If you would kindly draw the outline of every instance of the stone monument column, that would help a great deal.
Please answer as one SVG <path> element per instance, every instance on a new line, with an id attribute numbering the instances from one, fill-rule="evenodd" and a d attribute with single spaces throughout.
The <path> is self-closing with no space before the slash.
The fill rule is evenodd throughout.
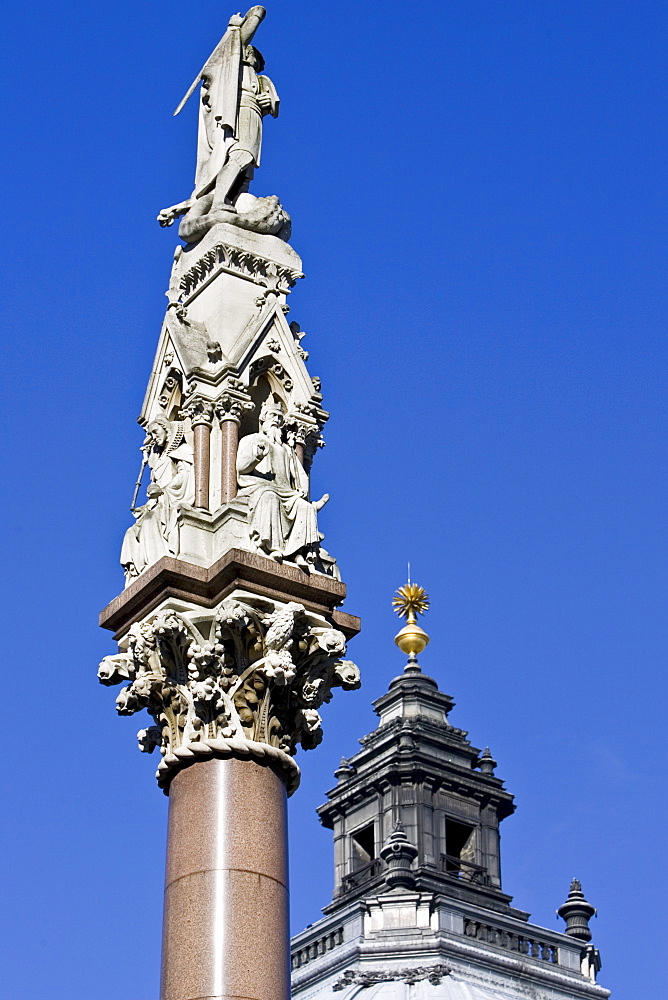
<path id="1" fill-rule="evenodd" d="M 170 793 L 161 996 L 164 1000 L 194 1000 L 201 997 L 251 997 L 260 1000 L 289 1000 L 290 987 L 286 957 L 289 946 L 286 811 L 286 782 L 279 771 L 252 759 L 233 758 L 208 760 L 177 774 L 171 782 Z"/>
<path id="2" fill-rule="evenodd" d="M 126 588 L 101 613 L 101 624 L 114 633 L 119 649 L 100 664 L 99 679 L 105 685 L 123 685 L 115 704 L 121 716 L 147 711 L 150 721 L 137 734 L 141 751 L 160 754 L 156 780 L 170 800 L 165 892 L 161 999 L 171 1000 L 289 1000 L 289 950 L 286 806 L 299 781 L 296 749 L 314 749 L 322 739 L 320 709 L 335 688 L 354 689 L 360 685 L 358 668 L 345 658 L 347 641 L 359 631 L 359 620 L 339 609 L 346 595 L 335 560 L 322 546 L 320 513 L 329 496 L 311 501 L 304 463 L 304 426 L 314 449 L 328 415 L 321 407 L 320 381 L 307 373 L 298 324 L 287 325 L 287 296 L 302 275 L 300 258 L 288 243 L 291 222 L 276 196 L 257 197 L 247 190 L 259 160 L 263 117 L 278 114 L 278 96 L 251 41 L 266 12 L 258 6 L 230 19 L 227 30 L 184 99 L 202 84 L 195 188 L 189 198 L 158 215 L 164 227 L 183 216 L 169 284 L 169 302 L 139 423 L 146 429 L 137 494 L 147 466 L 151 477 L 121 546 Z"/>
<path id="3" fill-rule="evenodd" d="M 289 978 L 286 800 L 299 786 L 299 769 L 293 757 L 298 744 L 310 750 L 323 738 L 318 707 L 331 697 L 332 687 L 358 688 L 359 670 L 344 657 L 347 639 L 358 631 L 359 620 L 333 608 L 346 590 L 341 583 L 321 577 L 305 581 L 303 571 L 233 549 L 206 574 L 179 560 L 164 558 L 103 611 L 101 622 L 121 635 L 119 653 L 104 658 L 98 674 L 103 684 L 126 683 L 115 701 L 119 715 L 132 715 L 146 708 L 154 722 L 137 733 L 141 751 L 161 750 L 156 780 L 170 799 L 163 945 L 162 1000 L 247 997 L 257 1000 L 287 999 Z"/>

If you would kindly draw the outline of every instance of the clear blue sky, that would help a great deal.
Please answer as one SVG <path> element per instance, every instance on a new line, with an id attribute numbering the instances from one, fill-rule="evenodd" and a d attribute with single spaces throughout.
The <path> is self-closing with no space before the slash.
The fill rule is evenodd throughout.
<path id="1" fill-rule="evenodd" d="M 604 962 L 601 980 L 621 1000 L 662 994 L 666 883 L 664 706 L 666 698 L 666 308 L 668 7 L 648 0 L 444 0 L 411 5 L 387 0 L 317 3 L 268 0 L 269 14 L 256 39 L 283 100 L 279 121 L 269 121 L 256 194 L 278 194 L 294 218 L 294 241 L 308 275 L 291 298 L 332 416 L 315 468 L 316 489 L 332 493 L 321 523 L 350 588 L 346 609 L 363 617 L 364 631 L 349 650 L 364 671 L 361 692 L 338 695 L 325 711 L 325 744 L 300 758 L 304 785 L 291 802 L 293 930 L 313 921 L 331 896 L 331 842 L 314 815 L 338 762 L 375 723 L 369 705 L 401 667 L 389 601 L 408 561 L 432 598 L 424 667 L 458 701 L 451 720 L 492 750 L 519 810 L 503 824 L 504 887 L 540 924 L 560 926 L 554 914 L 575 874 L 600 913 L 592 928 Z M 114 644 L 96 625 L 97 613 L 123 586 L 118 554 L 138 465 L 141 434 L 136 422 L 158 335 L 176 235 L 153 222 L 158 210 L 188 195 L 194 170 L 195 105 L 174 121 L 173 109 L 237 8 L 215 1 L 108 2 L 10 4 L 4 21 L 2 130 L 3 140 L 5 494 L 2 853 L 2 994 L 9 1000 L 38 995 L 54 1000 L 152 1000 L 157 996 L 166 805 L 152 778 L 156 761 L 134 749 L 138 719 L 116 719 L 112 692 L 96 684 L 96 665 Z"/>

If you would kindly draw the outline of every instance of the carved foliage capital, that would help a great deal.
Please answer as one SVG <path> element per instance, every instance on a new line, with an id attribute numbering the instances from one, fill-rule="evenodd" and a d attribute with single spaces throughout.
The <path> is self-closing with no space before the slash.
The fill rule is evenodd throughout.
<path id="1" fill-rule="evenodd" d="M 205 424 L 211 427 L 214 413 L 214 406 L 211 401 L 197 395 L 191 395 L 187 403 L 182 409 L 182 415 L 185 417 L 190 417 L 192 426 L 199 424 Z"/>
<path id="2" fill-rule="evenodd" d="M 329 700 L 336 685 L 348 690 L 360 687 L 359 671 L 353 663 L 343 658 L 347 648 L 344 635 L 325 620 L 296 603 L 280 603 L 243 593 L 222 602 L 216 609 L 203 617 L 198 607 L 196 625 L 185 611 L 162 610 L 131 626 L 125 651 L 103 659 L 97 676 L 107 686 L 129 681 L 116 698 L 118 714 L 131 715 L 145 708 L 153 718 L 154 725 L 138 733 L 140 749 L 150 752 L 157 746 L 167 761 L 216 740 L 228 740 L 239 746 L 263 745 L 293 756 L 298 745 L 307 750 L 316 747 L 323 737 L 318 707 Z"/>
<path id="3" fill-rule="evenodd" d="M 254 406 L 253 402 L 248 398 L 244 398 L 240 393 L 224 392 L 217 400 L 215 406 L 216 417 L 219 421 L 232 420 L 239 424 L 244 412 L 252 410 Z"/>

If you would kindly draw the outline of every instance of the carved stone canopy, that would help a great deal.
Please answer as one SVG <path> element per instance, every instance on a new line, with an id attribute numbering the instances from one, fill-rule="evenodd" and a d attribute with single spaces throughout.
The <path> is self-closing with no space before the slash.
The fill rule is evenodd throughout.
<path id="1" fill-rule="evenodd" d="M 309 474 L 314 455 L 324 443 L 321 432 L 329 414 L 322 408 L 321 385 L 309 375 L 300 341 L 304 335 L 296 322 L 288 323 L 286 296 L 302 274 L 300 258 L 288 244 L 270 235 L 258 235 L 221 222 L 196 245 L 176 250 L 168 292 L 169 303 L 139 421 L 145 429 L 157 419 L 182 422 L 185 446 L 192 450 L 188 467 L 170 467 L 177 487 L 166 492 L 163 482 L 151 483 L 145 498 L 149 516 L 130 524 L 122 554 L 127 586 L 166 554 L 206 568 L 233 546 L 301 566 L 306 572 L 340 578 L 335 558 L 321 545 L 324 539 L 319 522 L 320 498 L 310 496 Z M 282 413 L 276 448 L 259 439 L 262 407 L 270 397 L 279 400 Z M 138 498 L 145 478 L 144 451 L 135 490 Z M 186 474 L 193 482 L 192 497 L 183 495 L 180 486 Z M 236 459 L 244 452 L 242 472 Z M 134 499 L 132 514 L 138 518 Z M 261 458 L 257 444 L 266 452 Z"/>
<path id="2" fill-rule="evenodd" d="M 138 732 L 139 748 L 148 753 L 158 747 L 163 757 L 156 776 L 160 786 L 166 789 L 174 773 L 185 765 L 210 755 L 266 758 L 285 775 L 290 792 L 297 787 L 299 770 L 292 759 L 298 745 L 311 750 L 323 740 L 319 707 L 330 700 L 333 686 L 351 690 L 361 685 L 356 665 L 342 658 L 346 651 L 346 637 L 323 617 L 294 602 L 278 602 L 238 590 L 211 610 L 174 601 L 130 626 L 120 654 L 104 657 L 97 676 L 104 685 L 128 682 L 116 699 L 118 714 L 131 715 L 146 708 L 155 724 Z"/>

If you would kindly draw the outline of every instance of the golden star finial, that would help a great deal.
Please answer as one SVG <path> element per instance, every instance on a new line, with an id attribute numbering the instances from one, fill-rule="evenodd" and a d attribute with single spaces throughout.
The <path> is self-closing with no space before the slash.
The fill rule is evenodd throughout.
<path id="1" fill-rule="evenodd" d="M 423 614 L 429 609 L 429 598 L 424 588 L 410 581 L 405 585 L 397 589 L 392 601 L 394 611 L 401 617 L 406 618 L 410 624 L 415 624 L 417 620 L 416 615 Z"/>
<path id="2" fill-rule="evenodd" d="M 424 588 L 410 581 L 410 575 L 408 582 L 397 590 L 392 600 L 393 609 L 399 616 L 406 619 L 407 623 L 395 637 L 395 642 L 400 649 L 409 656 L 406 671 L 420 671 L 417 662 L 417 655 L 423 651 L 429 642 L 429 636 L 417 623 L 417 615 L 425 613 L 429 607 L 429 598 Z"/>

